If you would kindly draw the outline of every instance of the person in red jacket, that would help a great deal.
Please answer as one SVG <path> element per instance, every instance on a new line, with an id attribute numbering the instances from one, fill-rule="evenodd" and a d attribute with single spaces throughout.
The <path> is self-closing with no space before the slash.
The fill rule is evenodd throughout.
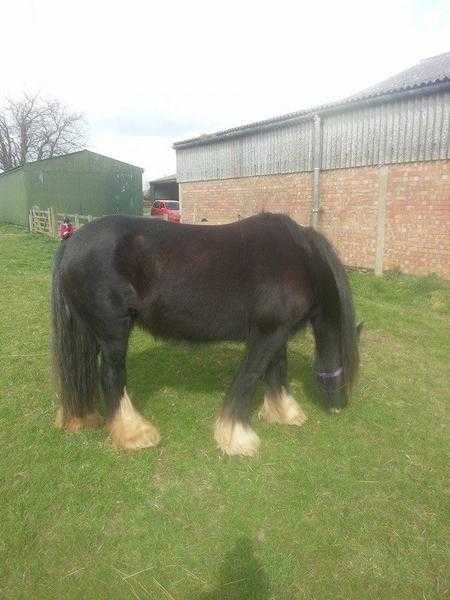
<path id="1" fill-rule="evenodd" d="M 68 218 L 69 217 L 65 217 L 59 228 L 59 236 L 62 240 L 66 240 L 67 239 L 74 233 L 75 229 Z"/>

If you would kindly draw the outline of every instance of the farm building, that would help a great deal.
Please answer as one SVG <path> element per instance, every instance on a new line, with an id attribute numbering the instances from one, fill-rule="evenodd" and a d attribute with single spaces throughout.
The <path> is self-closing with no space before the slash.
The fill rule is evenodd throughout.
<path id="1" fill-rule="evenodd" d="M 179 201 L 179 190 L 176 175 L 175 174 L 153 180 L 149 182 L 149 188 L 147 193 L 144 198 L 144 214 L 149 214 L 152 205 L 154 201 L 160 200 Z"/>
<path id="2" fill-rule="evenodd" d="M 0 221 L 27 226 L 29 209 L 34 206 L 38 206 L 42 209 L 53 207 L 56 212 L 97 216 L 108 214 L 142 214 L 142 168 L 125 163 L 87 150 L 83 150 L 57 157 L 29 163 L 0 175 Z"/>
<path id="3" fill-rule="evenodd" d="M 450 52 L 426 60 L 368 89 L 338 102 L 175 143 L 177 171 L 184 222 L 226 223 L 263 210 L 287 213 L 301 223 L 319 227 L 336 246 L 345 264 L 372 269 L 379 273 L 386 269 L 415 274 L 437 273 L 450 278 Z"/>

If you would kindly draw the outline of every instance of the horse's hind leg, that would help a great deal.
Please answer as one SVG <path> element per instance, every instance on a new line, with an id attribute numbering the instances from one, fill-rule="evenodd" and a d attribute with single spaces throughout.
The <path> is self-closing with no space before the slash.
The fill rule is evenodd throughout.
<path id="1" fill-rule="evenodd" d="M 290 424 L 300 426 L 304 423 L 307 417 L 301 408 L 290 394 L 287 381 L 287 345 L 277 352 L 267 369 L 265 375 L 266 392 L 263 403 L 259 412 L 260 418 L 264 418 L 268 423 Z"/>
<path id="2" fill-rule="evenodd" d="M 111 438 L 114 445 L 120 448 L 133 449 L 149 447 L 157 445 L 160 439 L 159 431 L 134 408 L 125 388 L 126 382 L 126 356 L 130 326 L 128 319 L 121 323 L 118 323 L 108 331 L 108 336 L 100 342 L 101 352 L 101 382 L 107 410 L 107 426 L 111 434 Z"/>
<path id="3" fill-rule="evenodd" d="M 255 455 L 259 449 L 260 440 L 250 426 L 250 422 L 253 396 L 258 382 L 265 372 L 274 355 L 286 342 L 287 335 L 282 330 L 278 330 L 268 335 L 257 334 L 252 336 L 249 342 L 247 354 L 236 376 L 230 393 L 227 397 L 215 424 L 214 436 L 219 448 L 228 455 Z"/>
<path id="4" fill-rule="evenodd" d="M 93 405 L 90 411 L 82 417 L 70 415 L 68 416 L 62 406 L 58 406 L 57 409 L 54 423 L 56 428 L 64 430 L 71 433 L 77 432 L 83 429 L 91 429 L 103 426 L 103 418 L 95 407 Z"/>

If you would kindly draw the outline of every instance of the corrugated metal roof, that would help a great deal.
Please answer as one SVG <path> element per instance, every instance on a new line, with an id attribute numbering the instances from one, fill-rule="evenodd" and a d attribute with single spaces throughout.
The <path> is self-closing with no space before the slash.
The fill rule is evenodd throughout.
<path id="1" fill-rule="evenodd" d="M 177 142 L 173 145 L 175 149 L 188 146 L 212 142 L 225 138 L 243 135 L 250 131 L 257 129 L 263 129 L 287 123 L 292 120 L 311 117 L 323 111 L 337 110 L 348 107 L 357 102 L 368 101 L 393 94 L 406 93 L 411 90 L 432 87 L 450 81 L 450 52 L 425 59 L 416 65 L 373 86 L 339 101 L 295 112 L 229 129 L 184 140 Z"/>
<path id="2" fill-rule="evenodd" d="M 30 161 L 1 173 L 0 172 L 0 176 L 6 175 L 21 169 L 27 166 L 45 162 L 53 160 L 61 159 L 78 154 L 85 153 L 98 156 L 141 170 L 142 173 L 144 170 L 143 168 L 102 154 L 86 149 L 76 151 L 72 152 L 51 157 L 34 161 Z"/>
<path id="3" fill-rule="evenodd" d="M 161 183 L 165 183 L 176 182 L 177 180 L 177 176 L 178 175 L 174 174 L 173 175 L 169 175 L 155 179 L 149 181 L 150 184 Z"/>
<path id="4" fill-rule="evenodd" d="M 373 97 L 390 93 L 431 85 L 450 80 L 450 51 L 436 56 L 425 59 L 412 67 L 360 92 L 345 99 L 344 102 L 350 102 L 356 100 Z"/>

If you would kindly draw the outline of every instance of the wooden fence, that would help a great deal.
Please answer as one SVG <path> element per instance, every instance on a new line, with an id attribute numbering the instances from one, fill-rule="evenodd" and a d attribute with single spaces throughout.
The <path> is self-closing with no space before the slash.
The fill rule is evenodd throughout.
<path id="1" fill-rule="evenodd" d="M 58 213 L 55 213 L 52 207 L 42 210 L 38 207 L 34 207 L 30 210 L 29 217 L 29 228 L 31 233 L 39 233 L 44 234 L 52 238 L 57 238 L 59 227 L 66 216 L 77 230 L 83 225 L 93 220 L 92 215 L 85 215 Z"/>
<path id="2" fill-rule="evenodd" d="M 67 217 L 76 230 L 85 224 L 90 222 L 97 218 L 90 215 L 85 215 L 61 213 L 56 213 L 52 207 L 45 209 L 41 209 L 36 206 L 29 211 L 29 228 L 31 233 L 38 233 L 46 235 L 51 238 L 59 238 L 58 234 L 59 228 L 65 217 Z M 168 215 L 151 216 L 145 214 L 146 218 L 168 220 Z"/>
<path id="3" fill-rule="evenodd" d="M 58 231 L 60 225 L 63 221 L 66 216 L 70 221 L 75 228 L 75 229 L 79 229 L 83 225 L 90 222 L 95 218 L 90 215 L 68 214 L 62 213 L 56 213 L 55 218 Z"/>

